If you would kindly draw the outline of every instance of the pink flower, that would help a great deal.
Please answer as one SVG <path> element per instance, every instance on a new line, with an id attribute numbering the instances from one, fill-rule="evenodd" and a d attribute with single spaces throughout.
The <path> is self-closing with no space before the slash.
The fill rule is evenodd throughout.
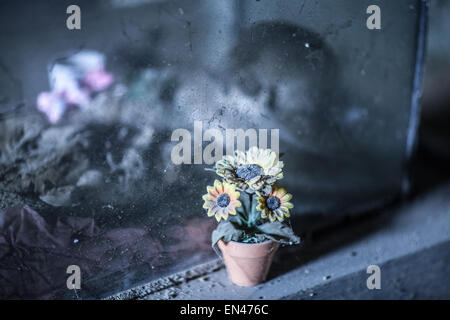
<path id="1" fill-rule="evenodd" d="M 38 95 L 37 102 L 37 106 L 40 111 L 46 114 L 48 119 L 52 124 L 57 123 L 61 119 L 63 115 L 66 110 L 67 106 L 63 99 L 62 99 L 60 95 L 54 92 L 42 92 Z"/>
<path id="2" fill-rule="evenodd" d="M 92 93 L 104 90 L 112 84 L 114 80 L 114 76 L 110 73 L 106 72 L 104 66 L 104 55 L 94 51 L 82 51 L 70 57 L 65 61 L 54 64 L 49 72 L 49 77 L 51 92 L 43 92 L 38 96 L 37 101 L 38 109 L 46 114 L 51 123 L 57 123 L 62 117 L 67 108 L 74 106 L 85 108 L 90 102 Z"/>
<path id="3" fill-rule="evenodd" d="M 85 90 L 78 88 L 80 87 L 75 87 L 73 88 L 68 88 L 60 92 L 61 97 L 62 97 L 67 104 L 73 106 L 85 107 L 89 102 L 90 96 L 89 98 L 89 93 Z"/>
<path id="4" fill-rule="evenodd" d="M 114 76 L 110 73 L 106 72 L 103 68 L 98 68 L 87 72 L 84 76 L 83 82 L 91 91 L 96 92 L 103 90 L 110 86 L 113 82 L 114 80 Z"/>

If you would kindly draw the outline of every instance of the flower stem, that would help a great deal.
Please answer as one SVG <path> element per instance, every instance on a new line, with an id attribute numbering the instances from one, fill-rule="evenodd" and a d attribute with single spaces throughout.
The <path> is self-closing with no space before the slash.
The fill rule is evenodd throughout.
<path id="1" fill-rule="evenodd" d="M 248 222 L 247 224 L 249 228 L 252 227 L 256 226 L 257 222 L 259 218 L 259 213 L 257 209 L 256 208 L 257 205 L 255 197 L 256 197 L 256 194 L 251 194 L 250 197 L 250 206 L 248 216 Z"/>

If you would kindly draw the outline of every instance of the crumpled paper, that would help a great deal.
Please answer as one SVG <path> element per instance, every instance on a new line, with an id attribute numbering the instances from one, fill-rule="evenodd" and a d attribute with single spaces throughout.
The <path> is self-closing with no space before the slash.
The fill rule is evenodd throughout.
<path id="1" fill-rule="evenodd" d="M 82 273 L 82 289 L 99 292 L 103 289 L 86 285 L 89 279 L 102 277 L 111 281 L 107 284 L 112 287 L 121 285 L 114 282 L 108 275 L 120 273 L 119 281 L 127 283 L 129 276 L 128 272 L 139 265 L 145 265 L 151 270 L 155 269 L 164 272 L 166 266 L 175 264 L 187 257 L 194 256 L 198 251 L 209 247 L 210 232 L 214 226 L 208 219 L 194 219 L 183 225 L 171 226 L 164 230 L 165 240 L 159 239 L 148 228 L 127 226 L 108 229 L 100 226 L 94 218 L 68 217 L 40 214 L 26 205 L 18 205 L 0 212 L 0 299 L 45 299 L 54 298 L 54 293 L 67 291 L 68 296 L 73 297 L 72 293 L 67 290 L 66 283 L 68 276 L 66 272 L 69 265 L 78 265 Z"/>

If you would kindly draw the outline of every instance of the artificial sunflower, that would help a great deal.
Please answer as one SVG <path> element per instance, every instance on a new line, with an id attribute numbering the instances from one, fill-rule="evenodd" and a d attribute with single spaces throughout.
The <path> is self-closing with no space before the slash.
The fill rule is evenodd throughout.
<path id="1" fill-rule="evenodd" d="M 270 194 L 272 186 L 277 180 L 283 178 L 283 174 L 282 169 L 284 165 L 283 162 L 278 160 L 276 153 L 268 149 L 260 149 L 256 147 L 252 147 L 245 153 L 238 151 L 235 152 L 235 156 L 226 156 L 221 160 L 216 163 L 216 173 L 227 181 L 236 184 L 238 189 L 251 193 L 258 191 L 264 194 Z"/>
<path id="2" fill-rule="evenodd" d="M 204 204 L 203 208 L 208 210 L 207 213 L 209 217 L 214 216 L 219 223 L 221 219 L 227 220 L 229 215 L 236 215 L 236 208 L 241 206 L 241 202 L 238 200 L 240 193 L 236 191 L 235 185 L 225 182 L 220 182 L 219 180 L 215 180 L 213 187 L 207 185 L 207 194 L 203 195 Z"/>
<path id="3" fill-rule="evenodd" d="M 270 222 L 283 221 L 285 217 L 290 217 L 290 213 L 289 211 L 293 208 L 293 204 L 288 201 L 292 199 L 292 194 L 288 194 L 285 188 L 278 188 L 278 186 L 274 185 L 271 193 L 265 196 L 260 194 L 257 200 L 258 202 L 256 209 L 261 212 L 261 218 L 269 218 Z"/>

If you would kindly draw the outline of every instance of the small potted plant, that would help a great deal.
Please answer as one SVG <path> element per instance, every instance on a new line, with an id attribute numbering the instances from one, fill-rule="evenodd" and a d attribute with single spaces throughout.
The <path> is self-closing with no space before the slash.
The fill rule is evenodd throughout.
<path id="1" fill-rule="evenodd" d="M 219 224 L 212 234 L 212 244 L 213 248 L 217 245 L 222 253 L 229 276 L 232 282 L 241 286 L 253 286 L 265 281 L 273 256 L 280 244 L 298 244 L 301 240 L 294 233 L 290 225 L 285 223 L 285 219 L 290 217 L 290 210 L 294 207 L 290 201 L 292 197 L 285 189 L 278 186 L 277 181 L 283 178 L 283 162 L 278 160 L 277 154 L 271 150 L 252 147 L 246 152 L 236 151 L 234 156 L 225 156 L 220 160 L 216 162 L 214 170 L 222 179 L 215 180 L 213 186 L 207 186 L 207 194 L 203 195 L 204 204 L 202 208 L 206 209 L 208 217 L 215 217 Z"/>

